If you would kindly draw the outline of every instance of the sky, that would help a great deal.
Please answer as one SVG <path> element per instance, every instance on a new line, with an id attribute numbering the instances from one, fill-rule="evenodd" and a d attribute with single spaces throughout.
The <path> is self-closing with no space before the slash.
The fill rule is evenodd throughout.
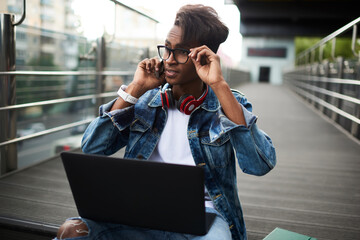
<path id="1" fill-rule="evenodd" d="M 218 13 L 222 21 L 226 24 L 230 31 L 227 41 L 220 46 L 220 51 L 231 58 L 231 62 L 235 65 L 241 60 L 241 49 L 242 37 L 239 32 L 240 26 L 240 15 L 236 5 L 225 5 L 223 0 L 198 0 L 194 1 L 184 0 L 119 0 L 123 3 L 149 15 L 159 21 L 157 35 L 159 39 L 165 39 L 167 34 L 171 27 L 177 11 L 180 7 L 186 4 L 203 4 L 213 7 Z M 113 32 L 114 12 L 114 3 L 109 0 L 74 0 L 73 7 L 75 11 L 82 19 L 82 30 L 85 36 L 90 39 L 95 39 L 101 36 L 104 30 L 110 34 Z"/>

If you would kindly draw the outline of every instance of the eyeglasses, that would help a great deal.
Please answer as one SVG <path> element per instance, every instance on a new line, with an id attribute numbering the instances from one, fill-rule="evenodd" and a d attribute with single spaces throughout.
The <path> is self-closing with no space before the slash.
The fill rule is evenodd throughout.
<path id="1" fill-rule="evenodd" d="M 157 47 L 158 49 L 158 53 L 160 57 L 162 60 L 166 60 L 170 58 L 171 53 L 173 53 L 173 56 L 176 62 L 180 64 L 184 64 L 188 61 L 189 57 L 190 51 L 186 49 L 178 48 L 173 49 L 169 48 L 166 46 L 162 45 L 158 45 Z"/>

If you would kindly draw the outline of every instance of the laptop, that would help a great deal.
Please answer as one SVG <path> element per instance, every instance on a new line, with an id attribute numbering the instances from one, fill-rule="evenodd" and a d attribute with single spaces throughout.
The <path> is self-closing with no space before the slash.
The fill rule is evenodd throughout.
<path id="1" fill-rule="evenodd" d="M 63 152 L 61 156 L 66 173 L 78 212 L 81 217 L 103 222 L 117 223 L 132 226 L 175 232 L 197 235 L 205 235 L 211 227 L 216 215 L 212 213 L 205 213 L 204 192 L 204 170 L 199 167 L 155 162 L 140 160 L 133 160 L 88 154 Z"/>

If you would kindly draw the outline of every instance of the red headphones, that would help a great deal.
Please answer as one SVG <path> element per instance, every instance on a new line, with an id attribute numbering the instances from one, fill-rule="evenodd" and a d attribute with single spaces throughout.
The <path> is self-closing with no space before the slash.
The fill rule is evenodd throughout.
<path id="1" fill-rule="evenodd" d="M 165 109 L 172 108 L 176 107 L 179 111 L 184 113 L 188 115 L 190 115 L 192 112 L 194 110 L 203 103 L 207 95 L 208 91 L 208 87 L 206 84 L 206 89 L 202 95 L 199 99 L 197 99 L 193 96 L 188 94 L 186 94 L 180 97 L 179 101 L 175 101 L 174 97 L 173 96 L 171 86 L 167 83 L 166 83 L 159 93 L 161 93 L 161 97 L 162 105 Z"/>

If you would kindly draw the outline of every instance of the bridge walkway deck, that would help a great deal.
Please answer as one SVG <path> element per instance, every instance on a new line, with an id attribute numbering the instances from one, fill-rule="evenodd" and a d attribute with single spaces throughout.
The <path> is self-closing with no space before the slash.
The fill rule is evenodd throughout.
<path id="1" fill-rule="evenodd" d="M 323 240 L 349 240 L 360 239 L 360 145 L 313 111 L 289 90 L 282 86 L 275 86 L 264 84 L 248 84 L 237 87 L 244 93 L 253 104 L 253 112 L 259 116 L 258 125 L 271 136 L 277 151 L 278 163 L 274 170 L 264 177 L 257 177 L 244 174 L 238 171 L 238 189 L 243 208 L 249 239 L 254 240 L 262 239 L 275 228 L 279 227 Z M 0 179 L 0 239 L 48 239 L 55 236 L 57 227 L 68 217 L 76 216 L 77 212 L 59 156 L 47 161 L 24 170 L 11 174 Z"/>

